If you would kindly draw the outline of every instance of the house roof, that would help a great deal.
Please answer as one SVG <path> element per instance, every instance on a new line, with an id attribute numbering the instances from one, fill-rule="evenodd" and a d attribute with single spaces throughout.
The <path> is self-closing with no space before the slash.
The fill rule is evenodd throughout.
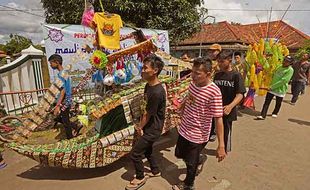
<path id="1" fill-rule="evenodd" d="M 192 38 L 187 39 L 180 43 L 185 45 L 188 44 L 193 44 L 208 43 L 216 43 L 235 42 L 240 42 L 240 41 L 237 34 L 228 26 L 230 25 L 228 22 L 224 21 L 225 22 L 221 22 L 214 24 L 208 24 L 202 25 L 202 27 L 201 31 L 195 34 L 194 34 Z"/>
<path id="2" fill-rule="evenodd" d="M 269 28 L 269 38 L 275 38 L 280 39 L 281 44 L 285 44 L 289 48 L 297 48 L 301 47 L 306 39 L 310 39 L 310 37 L 302 32 L 283 21 L 279 20 L 270 22 L 250 24 L 245 25 L 237 24 L 231 24 L 226 21 L 221 22 L 214 24 L 208 24 L 202 25 L 202 29 L 199 33 L 194 34 L 192 38 L 187 39 L 180 43 L 180 45 L 191 45 L 203 43 L 203 44 L 218 43 L 244 43 L 248 44 L 258 42 L 260 38 L 266 38 L 267 34 L 267 28 Z"/>

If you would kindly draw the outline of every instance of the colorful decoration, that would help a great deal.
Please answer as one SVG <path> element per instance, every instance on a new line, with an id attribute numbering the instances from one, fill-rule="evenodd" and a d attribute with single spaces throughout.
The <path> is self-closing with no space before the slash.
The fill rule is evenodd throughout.
<path id="1" fill-rule="evenodd" d="M 84 26 L 89 27 L 91 27 L 91 24 L 95 13 L 94 12 L 94 8 L 92 4 L 90 2 L 86 1 L 85 2 L 85 8 L 83 13 L 82 18 L 81 24 Z"/>
<path id="2" fill-rule="evenodd" d="M 244 100 L 243 105 L 244 106 L 250 108 L 254 110 L 255 109 L 254 100 L 255 92 L 254 88 L 250 88 L 247 94 L 247 95 Z"/>
<path id="3" fill-rule="evenodd" d="M 107 63 L 108 63 L 108 60 L 106 54 L 99 50 L 95 50 L 93 54 L 90 59 L 90 63 L 95 67 L 98 69 L 103 69 L 105 68 Z"/>
<path id="4" fill-rule="evenodd" d="M 103 80 L 103 84 L 108 86 L 112 86 L 112 85 L 114 82 L 114 78 L 111 74 L 107 74 Z"/>
<path id="5" fill-rule="evenodd" d="M 130 126 L 123 129 L 112 133 L 112 134 L 99 138 L 99 134 L 96 134 L 90 137 L 81 136 L 68 140 L 63 140 L 54 144 L 31 145 L 27 144 L 24 145 L 16 142 L 8 144 L 8 147 L 23 155 L 35 160 L 44 165 L 67 168 L 90 168 L 101 167 L 111 163 L 117 160 L 130 152 L 134 138 L 134 126 Z M 80 111 L 82 115 L 78 115 L 79 121 L 84 125 L 90 125 L 89 119 L 94 118 L 98 119 L 121 105 L 124 111 L 126 122 L 130 125 L 141 116 L 140 106 L 143 98 L 145 82 L 140 82 L 140 83 L 127 87 L 122 87 L 125 89 L 117 93 L 113 93 L 110 97 L 106 97 L 100 101 L 93 102 L 93 105 L 87 104 L 80 104 Z M 164 126 L 163 133 L 178 125 L 180 121 L 176 107 L 174 104 L 176 100 L 181 101 L 186 94 L 186 90 L 190 82 L 190 79 L 175 80 L 169 77 L 164 77 L 160 79 L 166 87 L 168 96 L 167 118 Z M 33 115 L 34 120 L 36 120 Z"/>
<path id="6" fill-rule="evenodd" d="M 286 46 L 278 42 L 273 39 L 265 40 L 260 38 L 259 44 L 255 43 L 249 46 L 246 56 L 247 76 L 245 80 L 246 85 L 250 89 L 244 102 L 244 106 L 251 107 L 249 108 L 254 108 L 254 97 L 255 93 L 261 96 L 266 95 L 270 85 L 272 78 L 273 74 L 278 67 L 283 63 L 284 57 L 288 55 L 289 51 Z"/>
<path id="7" fill-rule="evenodd" d="M 92 66 L 80 82 L 73 90 L 73 94 L 83 89 L 94 72 L 98 69 L 105 69 L 107 73 L 103 80 L 103 84 L 111 86 L 115 83 L 115 78 L 126 82 L 131 81 L 128 85 L 120 85 L 112 88 L 109 93 L 99 99 L 91 100 L 93 104 L 80 104 L 77 119 L 84 125 L 90 125 L 109 114 L 113 114 L 113 110 L 121 109 L 124 116 L 123 120 L 126 124 L 124 128 L 116 130 L 114 123 L 109 127 L 114 130 L 110 133 L 99 133 L 104 136 L 100 138 L 98 133 L 87 136 L 83 135 L 69 140 L 65 140 L 52 144 L 42 144 L 38 145 L 22 144 L 17 140 L 13 143 L 8 144 L 8 147 L 23 155 L 35 160 L 44 165 L 68 168 L 90 168 L 101 167 L 111 163 L 128 154 L 133 145 L 134 139 L 134 128 L 132 124 L 138 121 L 142 114 L 141 105 L 143 101 L 145 83 L 140 81 L 136 83 L 131 83 L 139 79 L 142 66 L 142 61 L 149 53 L 158 50 L 151 39 L 138 44 L 107 56 L 102 52 L 98 50 L 94 52 L 90 60 Z M 191 79 L 180 80 L 176 80 L 169 77 L 164 77 L 160 79 L 166 88 L 168 100 L 167 117 L 163 131 L 163 133 L 179 124 L 180 118 L 177 109 L 185 94 Z M 56 97 L 59 93 L 62 85 L 61 81 L 57 80 L 51 87 L 35 110 L 27 115 L 22 127 L 18 127 L 13 134 L 17 137 L 29 137 L 32 131 L 36 129 L 39 123 L 42 123 Z M 103 130 L 109 130 L 107 125 L 102 125 Z M 179 61 L 169 56 L 170 61 Z M 68 105 L 63 105 L 62 109 L 66 109 Z M 119 118 L 114 118 L 113 121 L 119 121 Z"/>

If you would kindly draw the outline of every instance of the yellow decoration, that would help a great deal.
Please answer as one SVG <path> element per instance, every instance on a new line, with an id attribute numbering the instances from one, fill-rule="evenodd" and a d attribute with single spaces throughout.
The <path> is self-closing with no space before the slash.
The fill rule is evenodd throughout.
<path id="1" fill-rule="evenodd" d="M 248 79 L 248 85 L 255 89 L 256 93 L 261 96 L 266 95 L 267 91 L 269 87 L 274 73 L 277 67 L 281 65 L 283 60 L 285 56 L 289 55 L 289 50 L 285 45 L 276 42 L 272 39 L 265 41 L 264 39 L 260 39 L 258 43 L 259 44 L 255 43 L 249 46 L 248 50 L 246 53 L 246 61 L 250 68 L 247 73 Z"/>

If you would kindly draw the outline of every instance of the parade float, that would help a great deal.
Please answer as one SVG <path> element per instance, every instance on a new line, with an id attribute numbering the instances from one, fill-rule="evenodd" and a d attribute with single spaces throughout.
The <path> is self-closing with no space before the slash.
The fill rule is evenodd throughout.
<path id="1" fill-rule="evenodd" d="M 154 53 L 163 59 L 164 63 L 170 63 L 178 66 L 178 71 L 187 68 L 192 68 L 190 64 L 181 60 L 174 58 L 159 49 L 154 43 L 153 38 L 146 40 L 140 30 L 137 30 L 128 36 L 133 36 L 136 40 L 136 44 L 108 54 L 99 45 L 97 37 L 94 41 L 94 46 L 98 46 L 95 51 L 87 50 L 90 47 L 85 43 L 85 50 L 93 53 L 88 62 L 93 66 L 86 73 L 76 86 L 72 89 L 72 93 L 75 94 L 83 90 L 88 80 L 99 70 L 104 71 L 105 75 L 102 82 L 107 89 L 105 93 L 90 100 L 77 100 L 78 103 L 73 106 L 71 116 L 83 125 L 82 134 L 69 140 L 63 138 L 57 141 L 54 139 L 49 143 L 41 143 L 33 142 L 28 139 L 35 138 L 37 133 L 49 130 L 53 127 L 54 123 L 52 122 L 54 117 L 51 112 L 52 106 L 60 92 L 62 81 L 59 79 L 54 80 L 53 84 L 49 87 L 44 96 L 31 112 L 24 114 L 22 118 L 9 116 L 3 117 L 0 121 L 0 139 L 7 147 L 44 165 L 67 168 L 92 168 L 101 167 L 114 162 L 130 152 L 137 136 L 135 134 L 135 125 L 139 120 L 142 113 L 145 82 L 140 79 L 143 58 L 152 53 Z M 180 101 L 185 94 L 191 80 L 188 76 L 180 79 L 171 77 L 166 75 L 161 75 L 160 79 L 166 90 L 167 94 L 167 102 L 166 119 L 163 131 L 164 133 L 177 126 L 180 120 L 177 111 Z M 83 17 L 82 24 L 96 29 L 91 23 L 94 13 L 92 8 L 86 7 Z M 15 120 L 14 125 L 8 125 L 7 120 Z M 67 108 L 66 101 L 62 106 L 63 110 Z M 164 70 L 169 70 L 172 68 L 165 66 Z M 63 71 L 63 77 L 67 77 L 67 73 Z M 72 65 L 69 64 L 66 69 L 69 70 Z"/>
<path id="2" fill-rule="evenodd" d="M 138 121 L 141 114 L 141 108 L 143 100 L 145 82 L 139 80 L 129 84 L 116 86 L 110 93 L 92 100 L 80 103 L 77 117 L 82 124 L 89 129 L 99 126 L 99 130 L 92 130 L 75 138 L 68 140 L 62 140 L 58 142 L 50 144 L 27 144 L 27 139 L 34 135 L 34 137 L 37 129 L 43 130 L 51 126 L 44 124 L 51 116 L 50 110 L 57 96 L 60 92 L 59 88 L 62 84 L 61 80 L 56 80 L 47 91 L 38 105 L 22 119 L 20 119 L 20 124 L 13 127 L 4 129 L 2 124 L 1 136 L 1 140 L 5 142 L 7 147 L 42 164 L 50 166 L 57 166 L 67 168 L 92 168 L 104 166 L 117 160 L 130 152 L 134 142 L 135 136 L 135 131 L 134 124 Z M 183 96 L 190 82 L 190 78 L 177 79 L 166 76 L 160 76 L 161 80 L 167 91 L 167 101 L 166 122 L 163 131 L 164 134 L 179 123 L 179 117 L 176 111 L 179 101 L 177 100 Z M 157 49 L 153 44 L 151 39 L 129 48 L 107 56 L 108 64 L 114 65 L 116 59 L 122 59 L 124 55 L 133 54 L 139 52 L 144 54 L 153 53 L 164 56 L 172 61 L 183 62 L 173 58 Z M 85 81 L 92 73 L 96 71 L 95 65 L 84 77 L 84 78 L 74 90 L 75 92 L 82 89 Z M 110 84 L 115 83 L 114 79 L 111 79 Z M 99 53 L 95 51 L 94 55 Z"/>
<path id="3" fill-rule="evenodd" d="M 243 103 L 243 105 L 252 109 L 255 109 L 254 98 L 256 94 L 260 96 L 265 96 L 269 88 L 272 78 L 273 74 L 277 68 L 281 65 L 283 61 L 285 56 L 289 55 L 289 51 L 287 47 L 276 40 L 272 39 L 267 40 L 263 39 L 259 39 L 259 43 L 255 43 L 250 45 L 246 53 L 246 58 L 247 76 L 245 81 L 245 85 L 249 88 L 247 95 Z"/>

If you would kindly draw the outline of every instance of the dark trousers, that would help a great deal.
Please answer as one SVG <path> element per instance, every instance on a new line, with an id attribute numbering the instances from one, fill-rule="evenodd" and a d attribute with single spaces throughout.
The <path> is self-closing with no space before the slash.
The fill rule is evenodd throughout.
<path id="1" fill-rule="evenodd" d="M 298 97 L 302 91 L 305 87 L 305 82 L 301 81 L 292 81 L 291 84 L 291 91 L 293 96 L 292 97 L 291 101 L 292 103 L 296 103 L 296 102 L 298 98 Z"/>
<path id="2" fill-rule="evenodd" d="M 186 177 L 184 181 L 185 185 L 189 186 L 193 186 L 194 184 L 197 169 L 199 162 L 200 154 L 204 147 L 206 146 L 207 142 L 200 144 L 194 143 L 189 141 L 180 135 L 179 135 L 177 143 L 175 152 L 175 156 L 184 160 L 186 164 L 187 170 Z"/>
<path id="3" fill-rule="evenodd" d="M 67 139 L 69 139 L 73 138 L 72 132 L 72 128 L 75 129 L 78 127 L 73 123 L 71 122 L 69 117 L 70 109 L 71 108 L 66 108 L 65 110 L 60 112 L 59 116 L 54 120 L 57 122 L 59 122 L 63 124 L 65 129 L 65 134 L 66 132 Z"/>
<path id="4" fill-rule="evenodd" d="M 223 119 L 224 131 L 224 136 L 225 150 L 226 152 L 230 152 L 231 150 L 231 141 L 232 125 L 232 121 L 231 121 L 226 117 L 224 115 Z M 213 117 L 212 122 L 211 130 L 210 135 L 210 136 L 212 135 L 216 135 L 215 128 L 215 121 Z"/>
<path id="5" fill-rule="evenodd" d="M 232 126 L 232 121 L 231 121 L 225 116 L 223 117 L 224 133 L 224 139 L 225 149 L 226 153 L 231 151 L 231 145 L 232 141 L 231 143 Z"/>
<path id="6" fill-rule="evenodd" d="M 212 118 L 212 122 L 210 134 L 210 138 L 212 135 L 216 135 L 215 125 L 215 121 L 214 118 Z"/>
<path id="7" fill-rule="evenodd" d="M 272 94 L 268 92 L 265 98 L 265 101 L 261 112 L 261 116 L 264 118 L 266 118 L 267 112 L 270 104 L 272 100 L 275 95 Z M 276 104 L 274 109 L 272 113 L 272 114 L 276 114 L 277 115 L 281 107 L 282 101 L 283 101 L 283 97 L 280 97 L 276 96 Z"/>
<path id="8" fill-rule="evenodd" d="M 140 180 L 144 178 L 144 167 L 142 159 L 143 161 L 144 156 L 146 157 L 150 165 L 152 173 L 157 173 L 159 172 L 159 168 L 155 160 L 155 158 L 153 154 L 153 145 L 154 141 L 149 141 L 145 139 L 142 137 L 140 137 L 137 141 L 132 150 L 130 157 L 134 164 L 134 165 L 136 172 L 136 178 Z"/>

